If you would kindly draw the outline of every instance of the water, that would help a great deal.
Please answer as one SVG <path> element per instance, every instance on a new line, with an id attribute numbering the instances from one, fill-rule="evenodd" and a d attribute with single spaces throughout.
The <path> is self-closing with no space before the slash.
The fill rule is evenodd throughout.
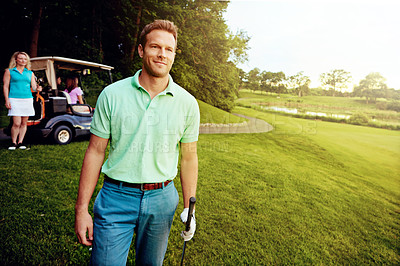
<path id="1" fill-rule="evenodd" d="M 350 117 L 350 115 L 335 114 L 329 114 L 321 112 L 310 112 L 312 111 L 303 112 L 303 113 L 298 110 L 299 109 L 293 108 L 280 107 L 272 106 L 263 106 L 262 108 L 269 110 L 287 113 L 292 114 L 302 114 L 314 116 L 327 117 L 332 117 L 342 119 L 349 119 Z"/>

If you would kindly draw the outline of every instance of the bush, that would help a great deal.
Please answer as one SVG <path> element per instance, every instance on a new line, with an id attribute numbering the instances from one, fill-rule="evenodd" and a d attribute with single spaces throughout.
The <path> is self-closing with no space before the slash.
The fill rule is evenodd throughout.
<path id="1" fill-rule="evenodd" d="M 394 101 L 389 103 L 388 102 L 386 109 L 388 110 L 397 111 L 395 112 L 400 112 L 400 102 L 398 101 Z"/>
<path id="2" fill-rule="evenodd" d="M 368 124 L 369 120 L 369 118 L 366 114 L 362 113 L 355 113 L 349 118 L 349 122 L 352 124 L 359 125 L 364 125 Z"/>
<path id="3" fill-rule="evenodd" d="M 379 102 L 376 104 L 376 108 L 380 110 L 387 110 L 387 102 Z"/>

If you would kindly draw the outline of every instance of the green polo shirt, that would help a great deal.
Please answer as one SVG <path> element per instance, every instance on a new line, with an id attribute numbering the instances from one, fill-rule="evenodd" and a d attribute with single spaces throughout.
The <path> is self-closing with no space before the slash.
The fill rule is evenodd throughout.
<path id="1" fill-rule="evenodd" d="M 152 99 L 149 94 L 139 83 L 138 79 L 141 71 L 139 71 L 132 77 L 121 80 L 106 87 L 99 96 L 96 106 L 91 126 L 91 133 L 101 138 L 110 139 L 110 148 L 109 155 L 102 167 L 102 172 L 114 179 L 132 183 L 149 183 L 162 182 L 173 179 L 177 174 L 177 169 L 179 153 L 179 142 L 188 143 L 198 141 L 200 114 L 198 104 L 195 98 L 176 83 L 169 77 L 168 87 Z"/>

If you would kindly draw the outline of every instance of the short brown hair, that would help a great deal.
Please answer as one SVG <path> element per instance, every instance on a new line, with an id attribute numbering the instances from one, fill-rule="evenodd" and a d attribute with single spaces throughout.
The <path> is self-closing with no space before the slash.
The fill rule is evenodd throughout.
<path id="1" fill-rule="evenodd" d="M 139 38 L 139 44 L 140 44 L 144 47 L 146 44 L 147 38 L 146 38 L 149 33 L 154 30 L 163 30 L 168 32 L 172 34 L 174 37 L 177 46 L 178 29 L 176 25 L 172 22 L 167 20 L 155 20 L 155 21 L 145 26 L 142 31 Z"/>

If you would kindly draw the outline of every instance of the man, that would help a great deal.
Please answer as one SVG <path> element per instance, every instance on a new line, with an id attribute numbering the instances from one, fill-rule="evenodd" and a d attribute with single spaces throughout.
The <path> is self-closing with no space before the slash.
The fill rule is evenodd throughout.
<path id="1" fill-rule="evenodd" d="M 138 51 L 142 61 L 142 68 L 134 76 L 117 82 L 105 88 L 98 99 L 91 127 L 91 138 L 83 162 L 75 211 L 76 212 L 75 231 L 81 244 L 92 245 L 91 265 L 125 265 L 134 231 L 135 233 L 136 265 L 162 265 L 167 246 L 168 238 L 174 214 L 179 200 L 177 191 L 172 181 L 177 173 L 179 149 L 181 153 L 180 175 L 184 204 L 184 210 L 181 215 L 182 221 L 186 221 L 190 197 L 195 196 L 197 183 L 198 162 L 197 157 L 197 145 L 200 115 L 196 99 L 174 82 L 168 73 L 174 61 L 177 44 L 177 28 L 171 21 L 157 20 L 144 28 L 140 36 Z M 105 182 L 94 203 L 94 221 L 88 212 L 88 206 L 101 170 L 105 175 Z M 181 233 L 186 242 L 193 236 L 196 222 L 192 218 L 191 231 Z M 108 159 L 103 163 L 108 142 L 110 142 L 110 149 Z"/>

